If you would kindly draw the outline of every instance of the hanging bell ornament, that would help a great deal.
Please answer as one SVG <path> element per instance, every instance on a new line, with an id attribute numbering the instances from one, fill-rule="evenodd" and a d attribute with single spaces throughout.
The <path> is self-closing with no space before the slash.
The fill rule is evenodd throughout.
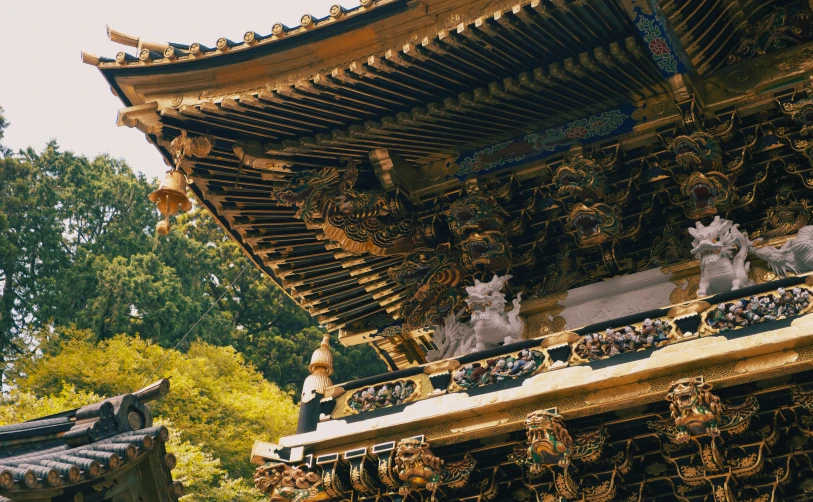
<path id="1" fill-rule="evenodd" d="M 156 227 L 156 233 L 163 236 L 168 234 L 170 229 L 169 217 L 174 214 L 180 211 L 185 212 L 191 210 L 191 201 L 186 197 L 187 181 L 185 175 L 176 168 L 167 172 L 164 178 L 157 189 L 149 195 L 149 200 L 155 203 L 159 212 L 165 216 L 165 219 L 159 222 Z"/>

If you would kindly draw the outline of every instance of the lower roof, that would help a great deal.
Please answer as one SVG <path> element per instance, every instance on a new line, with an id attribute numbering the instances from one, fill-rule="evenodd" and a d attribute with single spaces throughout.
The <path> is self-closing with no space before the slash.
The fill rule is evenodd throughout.
<path id="1" fill-rule="evenodd" d="M 172 480 L 170 472 L 176 462 L 174 455 L 166 452 L 164 444 L 169 440 L 169 432 L 165 426 L 153 426 L 152 412 L 145 404 L 166 394 L 169 390 L 169 380 L 163 379 L 134 393 L 117 396 L 85 407 L 30 421 L 0 427 L 0 500 L 4 497 L 14 500 L 48 500 L 59 495 L 79 494 L 83 492 L 104 490 L 113 487 L 113 480 L 139 465 L 150 456 L 157 460 L 143 465 L 153 474 L 140 473 L 137 484 L 152 485 L 133 487 L 134 492 L 148 494 L 162 501 L 175 500 L 183 494 L 183 484 Z"/>

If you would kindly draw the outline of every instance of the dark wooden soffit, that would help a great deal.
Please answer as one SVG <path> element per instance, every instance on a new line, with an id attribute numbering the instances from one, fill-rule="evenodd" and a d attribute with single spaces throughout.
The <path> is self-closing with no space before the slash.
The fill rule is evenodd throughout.
<path id="1" fill-rule="evenodd" d="M 640 41 L 626 11 L 616 3 L 594 0 L 551 11 L 548 4 L 532 1 L 497 11 L 429 37 L 353 61 L 289 84 L 185 103 L 185 99 L 173 106 L 138 105 L 122 111 L 119 122 L 141 128 L 170 157 L 166 147 L 181 131 L 214 137 L 215 146 L 206 158 L 189 160 L 184 167 L 195 181 L 192 189 L 255 262 L 328 329 L 338 329 L 373 316 L 394 317 L 407 293 L 388 278 L 387 269 L 401 263 L 402 257 L 356 256 L 337 248 L 295 217 L 295 209 L 273 202 L 270 192 L 299 170 L 341 165 L 338 158 L 367 162 L 370 150 L 386 147 L 417 167 L 454 158 L 461 152 L 534 131 L 542 130 L 624 104 L 644 100 L 667 92 L 667 87 Z M 126 80 L 128 90 L 142 86 L 118 71 L 104 73 L 114 87 Z M 171 65 L 163 71 L 180 71 L 181 65 Z M 431 199 L 422 202 L 428 212 L 434 204 Z"/>
<path id="2" fill-rule="evenodd" d="M 350 254 L 296 217 L 296 209 L 279 204 L 271 194 L 302 170 L 344 166 L 346 161 L 362 163 L 359 187 L 371 188 L 379 184 L 368 163 L 371 150 L 386 148 L 412 165 L 424 185 L 413 192 L 415 216 L 426 224 L 462 192 L 458 178 L 444 176 L 461 153 L 625 106 L 648 113 L 649 140 L 625 145 L 622 169 L 616 169 L 610 182 L 613 190 L 636 192 L 623 213 L 628 245 L 620 255 L 639 269 L 657 265 L 653 244 L 668 237 L 668 232 L 688 225 L 679 211 L 680 186 L 666 188 L 636 181 L 652 157 L 670 157 L 653 132 L 673 133 L 680 117 L 671 88 L 632 19 L 637 13 L 625 1 L 587 0 L 572 3 L 531 0 L 496 8 L 487 1 L 405 2 L 409 8 L 371 22 L 388 33 L 371 40 L 350 36 L 347 58 L 320 59 L 306 63 L 302 52 L 241 52 L 258 58 L 245 60 L 235 50 L 225 51 L 217 65 L 170 65 L 128 64 L 126 69 L 100 69 L 128 108 L 121 111 L 118 123 L 140 129 L 170 162 L 169 143 L 182 132 L 214 138 L 214 147 L 206 157 L 185 159 L 182 167 L 195 182 L 191 189 L 253 261 L 328 329 L 337 330 L 376 318 L 393 322 L 409 293 L 390 279 L 386 272 L 404 257 Z M 545 284 L 549 274 L 573 269 L 578 259 L 578 277 L 557 282 L 573 286 L 619 271 L 602 268 L 600 248 L 578 250 L 564 226 L 567 215 L 553 206 L 532 218 L 526 206 L 541 203 L 552 172 L 562 161 L 561 154 L 532 174 L 517 176 L 506 170 L 488 180 L 490 187 L 503 186 L 515 194 L 502 204 L 514 220 L 528 228 L 512 241 L 516 254 L 535 253 L 539 264 L 521 274 L 525 284 Z M 740 132 L 723 147 L 726 160 L 739 158 L 762 121 L 755 116 L 735 122 Z M 758 149 L 740 183 L 747 194 L 759 186 L 768 153 Z M 611 160 L 624 137 L 594 145 L 589 153 Z M 432 8 L 451 16 L 447 28 L 438 29 L 428 14 Z M 772 103 L 766 121 L 779 123 L 786 119 Z M 281 62 L 292 56 L 283 72 L 271 73 L 269 61 Z M 771 200 L 767 200 L 747 216 L 757 222 Z M 671 205 L 669 221 L 652 217 Z M 454 14 L 467 6 L 473 6 L 458 24 Z M 440 176 L 425 175 L 440 166 Z"/>
<path id="3" fill-rule="evenodd" d="M 790 9 L 790 18 L 795 13 L 795 9 L 810 10 L 807 0 L 661 0 L 661 4 L 672 28 L 680 43 L 685 50 L 693 66 L 699 74 L 706 75 L 724 66 L 742 61 L 759 55 L 761 48 L 756 40 L 763 30 L 775 24 L 775 29 L 785 25 L 790 26 L 792 19 L 775 23 L 773 18 L 778 9 Z M 805 38 L 805 33 L 785 33 L 778 37 L 780 40 L 787 37 L 789 46 L 792 40 Z"/>

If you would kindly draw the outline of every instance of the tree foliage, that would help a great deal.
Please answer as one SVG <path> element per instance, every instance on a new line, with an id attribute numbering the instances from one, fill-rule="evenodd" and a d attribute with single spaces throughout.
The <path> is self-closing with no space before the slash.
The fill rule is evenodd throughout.
<path id="1" fill-rule="evenodd" d="M 52 390 L 68 386 L 82 392 L 93 392 L 108 396 L 133 392 L 151 381 L 164 377 L 171 378 L 171 392 L 152 406 L 155 415 L 169 418 L 197 444 L 206 444 L 222 460 L 224 468 L 232 474 L 249 476 L 253 470 L 245 461 L 255 440 L 273 441 L 294 431 L 297 411 L 290 396 L 265 379 L 253 368 L 245 364 L 244 358 L 231 347 L 218 347 L 199 341 L 194 342 L 185 353 L 173 353 L 155 375 L 150 375 L 170 351 L 141 338 L 121 335 L 96 343 L 88 331 L 66 330 L 61 335 L 61 350 L 55 355 L 18 363 L 22 375 L 13 379 L 14 386 L 40 396 L 48 396 Z"/>
<path id="2" fill-rule="evenodd" d="M 156 184 L 135 173 L 123 161 L 100 155 L 92 160 L 62 150 L 52 141 L 40 152 L 30 149 L 14 153 L 0 144 L 0 378 L 8 393 L 0 403 L 0 423 L 13 423 L 83 406 L 106 397 L 134 391 L 152 380 L 170 375 L 172 391 L 152 407 L 157 417 L 171 423 L 176 436 L 170 446 L 179 457 L 178 474 L 190 490 L 186 500 L 259 500 L 249 478 L 253 469 L 246 461 L 254 439 L 274 440 L 295 430 L 296 405 L 310 355 L 322 340 L 323 330 L 270 279 L 253 266 L 207 211 L 199 207 L 177 218 L 168 237 L 156 238 L 152 232 L 159 216 L 147 197 Z M 345 347 L 334 343 L 335 382 L 350 380 L 385 371 L 385 366 L 369 346 Z M 189 336 L 153 376 L 153 372 L 187 332 Z M 7 124 L 0 109 L 0 141 Z"/>
<path id="3" fill-rule="evenodd" d="M 276 441 L 280 436 L 294 433 L 297 410 L 290 396 L 265 379 L 232 348 L 214 346 L 201 341 L 194 342 L 186 353 L 175 353 L 140 338 L 120 335 L 96 344 L 90 331 L 67 329 L 56 335 L 43 336 L 43 346 L 54 354 L 34 355 L 16 361 L 20 374 L 13 378 L 10 395 L 0 406 L 0 424 L 15 423 L 95 403 L 109 396 L 132 392 L 150 381 L 164 377 L 170 378 L 171 391 L 167 396 L 150 404 L 157 422 L 170 426 L 173 438 L 167 448 L 177 455 L 179 462 L 174 476 L 186 485 L 189 495 L 185 500 L 198 501 L 259 500 L 259 494 L 250 484 L 253 468 L 246 460 L 254 440 Z M 166 357 L 166 361 L 155 376 L 150 373 Z M 60 344 L 60 350 L 53 351 L 53 344 Z"/>
<path id="4" fill-rule="evenodd" d="M 222 467 L 220 459 L 215 457 L 202 446 L 183 439 L 186 434 L 180 433 L 172 422 L 160 419 L 155 422 L 166 426 L 174 432 L 166 446 L 167 450 L 175 454 L 178 462 L 176 467 L 173 471 L 173 479 L 183 483 L 187 494 L 182 498 L 182 502 L 196 502 L 200 501 L 213 502 L 264 502 L 267 498 L 254 488 L 246 478 L 234 478 Z"/>
<path id="5" fill-rule="evenodd" d="M 185 351 L 192 340 L 203 340 L 215 345 L 235 347 L 267 378 L 298 398 L 310 354 L 323 337 L 313 320 L 267 277 L 252 264 L 207 211 L 199 206 L 176 219 L 170 235 L 159 239 L 152 234 L 159 215 L 147 197 L 155 185 L 133 172 L 124 162 L 101 155 L 93 160 L 62 151 L 53 141 L 40 153 L 31 149 L 0 159 L 0 262 L 0 354 L 9 360 L 31 341 L 24 336 L 41 329 L 68 326 L 89 330 L 95 341 L 108 340 L 118 334 L 139 335 L 164 347 L 173 347 L 217 299 L 217 303 L 180 348 Z M 368 346 L 345 348 L 335 344 L 337 382 L 383 372 L 386 367 Z M 234 288 L 224 295 L 234 280 Z M 5 122 L 0 118 L 0 132 Z"/>
<path id="6" fill-rule="evenodd" d="M 45 396 L 39 396 L 28 390 L 13 389 L 5 400 L 0 405 L 0 425 L 5 425 L 19 423 L 89 405 L 101 401 L 103 397 L 93 392 L 77 391 L 73 385 L 61 383 L 61 387 L 59 391 Z"/>

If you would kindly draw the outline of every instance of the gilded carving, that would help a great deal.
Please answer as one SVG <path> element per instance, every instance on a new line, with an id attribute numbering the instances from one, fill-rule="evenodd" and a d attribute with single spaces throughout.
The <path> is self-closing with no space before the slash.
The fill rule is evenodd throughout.
<path id="1" fill-rule="evenodd" d="M 813 125 L 813 99 L 808 98 L 806 99 L 801 99 L 787 103 L 782 104 L 782 111 L 793 121 L 802 126 L 800 130 L 801 137 L 808 136 Z M 810 90 L 808 94 L 813 94 Z"/>
<path id="2" fill-rule="evenodd" d="M 527 469 L 531 478 L 538 477 L 547 472 L 552 473 L 554 485 L 559 495 L 569 500 L 581 500 L 582 494 L 585 500 L 611 500 L 615 494 L 614 481 L 615 469 L 613 469 L 610 479 L 602 481 L 599 485 L 582 487 L 582 482 L 572 477 L 574 470 L 571 466 L 572 462 L 590 463 L 598 461 L 602 454 L 607 438 L 606 429 L 601 428 L 572 437 L 562 417 L 554 410 L 536 410 L 527 414 L 525 422 L 527 441 L 527 447 L 517 445 L 507 459 Z"/>
<path id="3" fill-rule="evenodd" d="M 813 411 L 813 391 L 805 390 L 799 386 L 791 386 L 792 398 L 795 405 L 803 408 L 809 411 Z"/>
<path id="4" fill-rule="evenodd" d="M 377 385 L 355 391 L 347 400 L 346 405 L 346 413 L 351 414 L 379 409 L 398 405 L 410 402 L 416 399 L 420 394 L 420 385 L 416 382 L 412 380 L 400 380 Z"/>
<path id="5" fill-rule="evenodd" d="M 365 457 L 360 457 L 362 458 L 350 460 L 350 483 L 357 492 L 367 494 L 371 494 L 376 492 L 375 482 L 371 474 L 367 464 L 369 460 Z"/>
<path id="6" fill-rule="evenodd" d="M 804 42 L 813 39 L 813 16 L 807 6 L 795 5 L 777 8 L 753 25 L 748 35 L 741 39 L 737 47 L 729 56 L 727 63 L 732 64 L 751 59 L 758 56 L 779 51 Z"/>
<path id="7" fill-rule="evenodd" d="M 722 149 L 717 139 L 712 135 L 706 132 L 696 131 L 689 135 L 682 135 L 674 138 L 669 146 L 677 164 L 686 169 L 694 170 L 698 169 L 710 171 L 716 171 L 721 169 L 723 165 L 722 153 Z"/>
<path id="8" fill-rule="evenodd" d="M 713 438 L 719 436 L 721 431 L 737 434 L 743 432 L 748 426 L 752 417 L 756 414 L 759 408 L 757 400 L 750 396 L 743 404 L 736 406 L 725 404 L 712 391 L 712 386 L 704 381 L 702 377 L 696 378 L 685 378 L 671 383 L 665 399 L 670 402 L 670 411 L 671 421 L 649 422 L 648 427 L 667 436 L 670 440 L 678 444 L 685 443 L 696 437 L 706 436 Z"/>
<path id="9" fill-rule="evenodd" d="M 378 459 L 378 477 L 390 490 L 397 490 L 399 487 L 398 482 L 394 476 L 392 470 L 391 456 L 383 457 Z"/>
<path id="10" fill-rule="evenodd" d="M 451 392 L 483 386 L 499 382 L 533 375 L 545 369 L 549 364 L 545 355 L 542 351 L 531 349 L 523 349 L 517 353 L 492 358 L 463 365 L 454 372 L 449 388 Z"/>
<path id="11" fill-rule="evenodd" d="M 647 266 L 658 266 L 663 267 L 681 261 L 691 260 L 691 240 L 681 227 L 672 221 L 665 226 L 661 235 L 654 239 Z M 675 300 L 670 303 L 678 303 Z"/>
<path id="12" fill-rule="evenodd" d="M 546 469 L 556 466 L 561 467 L 568 467 L 573 459 L 588 463 L 596 461 L 601 456 L 606 438 L 606 430 L 602 428 L 594 431 L 577 435 L 574 439 L 569 432 L 561 415 L 551 410 L 537 410 L 529 413 L 526 418 L 525 423 L 528 448 L 516 447 L 513 454 L 508 458 L 522 465 L 527 466 L 532 475 L 539 475 Z"/>
<path id="13" fill-rule="evenodd" d="M 544 297 L 564 292 L 578 284 L 589 279 L 584 271 L 579 267 L 571 253 L 568 249 L 564 249 L 555 255 L 546 268 L 546 273 L 538 283 L 533 286 L 532 292 L 532 296 Z M 560 312 L 552 312 L 553 320 L 557 323 L 556 317 Z M 551 332 L 559 331 L 561 329 L 555 329 Z"/>
<path id="14" fill-rule="evenodd" d="M 575 236 L 579 247 L 586 247 L 595 246 L 613 240 L 618 237 L 622 229 L 621 220 L 616 213 L 616 209 L 606 204 L 599 203 L 588 206 L 582 203 L 576 203 L 567 217 L 568 233 Z"/>
<path id="15" fill-rule="evenodd" d="M 185 130 L 181 130 L 180 135 L 174 138 L 170 144 L 169 149 L 173 157 L 174 164 L 176 169 L 180 169 L 185 158 L 188 157 L 206 157 L 211 151 L 214 145 L 213 138 L 206 136 L 200 136 L 190 137 Z"/>
<path id="16" fill-rule="evenodd" d="M 780 319 L 802 315 L 808 313 L 813 305 L 813 291 L 805 287 L 796 287 L 792 288 L 779 288 L 775 291 L 718 304 L 704 313 L 701 317 L 701 327 L 704 332 L 721 332 L 738 329 Z"/>
<path id="17" fill-rule="evenodd" d="M 732 206 L 734 198 L 734 190 L 727 176 L 719 172 L 714 172 L 703 173 L 694 171 L 680 183 L 681 194 L 688 200 L 688 204 L 683 207 L 686 216 L 696 220 L 710 216 L 726 214 Z"/>
<path id="18" fill-rule="evenodd" d="M 800 126 L 798 130 L 792 127 L 780 127 L 776 129 L 776 136 L 782 140 L 794 151 L 800 153 L 813 165 L 813 143 L 810 139 L 810 132 L 813 127 L 813 88 L 808 88 L 807 93 L 807 98 L 797 99 L 784 103 L 780 103 L 781 111 L 796 125 Z M 790 174 L 798 176 L 808 189 L 811 183 L 807 176 L 808 170 L 800 168 L 793 163 L 786 163 L 785 170 Z"/>
<path id="19" fill-rule="evenodd" d="M 403 253 L 423 242 L 422 234 L 408 214 L 401 201 L 391 198 L 378 189 L 360 190 L 354 188 L 358 177 L 358 169 L 350 163 L 343 172 L 331 167 L 316 171 L 312 170 L 296 171 L 283 186 L 275 189 L 272 196 L 281 204 L 297 207 L 296 218 L 303 220 L 310 228 L 322 229 L 327 237 L 349 252 L 368 252 L 375 255 L 387 255 Z"/>
<path id="20" fill-rule="evenodd" d="M 626 353 L 655 348 L 667 345 L 679 339 L 679 332 L 672 322 L 666 319 L 646 319 L 642 322 L 616 329 L 608 328 L 601 332 L 587 334 L 572 344 L 571 363 L 581 363 L 610 357 Z"/>
<path id="21" fill-rule="evenodd" d="M 457 245 L 460 249 L 463 263 L 469 271 L 474 271 L 479 265 L 492 272 L 506 269 L 511 263 L 511 247 L 508 237 L 509 232 L 508 225 L 509 215 L 497 202 L 493 196 L 480 190 L 476 180 L 472 179 L 465 183 L 467 195 L 453 202 L 448 209 L 449 227 L 456 239 Z"/>
<path id="22" fill-rule="evenodd" d="M 604 170 L 606 166 L 595 161 L 577 155 L 572 161 L 565 163 L 557 169 L 553 177 L 553 184 L 556 188 L 559 197 L 571 196 L 583 201 L 603 202 L 606 195 L 608 179 Z"/>
<path id="23" fill-rule="evenodd" d="M 394 454 L 394 472 L 402 482 L 398 493 L 404 497 L 415 491 L 427 490 L 430 494 L 430 500 L 434 501 L 437 490 L 442 486 L 453 488 L 461 488 L 467 483 L 470 475 L 474 469 L 475 461 L 469 454 L 462 460 L 455 462 L 446 462 L 433 454 L 428 443 L 416 438 L 409 438 L 399 441 Z"/>
<path id="24" fill-rule="evenodd" d="M 270 496 L 269 501 L 274 502 L 314 502 L 328 499 L 329 495 L 323 489 L 321 476 L 314 471 L 307 471 L 305 467 L 295 467 L 282 463 L 275 462 L 267 464 L 256 469 L 254 476 L 255 485 L 259 491 Z"/>
<path id="25" fill-rule="evenodd" d="M 794 234 L 804 227 L 808 225 L 813 214 L 813 207 L 807 199 L 797 200 L 790 187 L 786 186 L 780 189 L 776 197 L 776 205 L 767 209 L 765 219 L 761 228 L 754 232 L 750 233 L 750 238 L 768 240 Z M 813 115 L 813 106 L 811 106 L 811 115 Z M 813 122 L 813 116 L 810 121 Z"/>
<path id="26" fill-rule="evenodd" d="M 388 270 L 388 274 L 397 284 L 407 287 L 407 299 L 399 313 L 407 330 L 434 325 L 442 325 L 445 317 L 454 312 L 458 311 L 463 301 L 463 296 L 458 286 L 466 275 L 459 252 L 445 243 L 435 248 L 418 248 L 406 256 L 403 263 Z"/>
<path id="27" fill-rule="evenodd" d="M 675 442 L 679 443 L 688 442 L 692 436 L 707 434 L 712 437 L 718 436 L 720 432 L 718 427 L 722 417 L 722 407 L 719 397 L 711 393 L 712 386 L 704 382 L 699 382 L 695 379 L 683 379 L 671 384 L 666 400 L 670 402 L 670 408 L 671 416 L 674 420 L 677 431 Z"/>
<path id="28" fill-rule="evenodd" d="M 545 466 L 556 465 L 565 466 L 569 464 L 573 446 L 573 440 L 566 428 L 563 419 L 560 415 L 543 410 L 538 410 L 527 415 L 525 423 L 529 446 L 524 460 L 529 463 L 531 473 L 538 474 Z"/>

